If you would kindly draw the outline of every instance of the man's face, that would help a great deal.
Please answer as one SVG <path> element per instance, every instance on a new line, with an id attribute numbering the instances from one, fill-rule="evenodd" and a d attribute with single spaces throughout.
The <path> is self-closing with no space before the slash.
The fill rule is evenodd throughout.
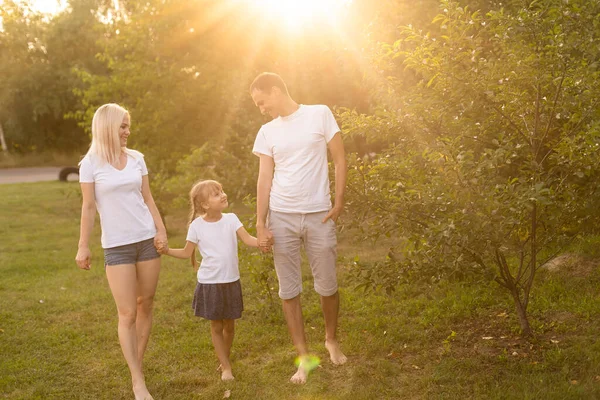
<path id="1" fill-rule="evenodd" d="M 275 120 L 279 115 L 279 91 L 277 87 L 273 87 L 270 92 L 266 92 L 258 89 L 254 89 L 251 93 L 251 96 L 255 104 L 263 115 L 269 114 Z"/>

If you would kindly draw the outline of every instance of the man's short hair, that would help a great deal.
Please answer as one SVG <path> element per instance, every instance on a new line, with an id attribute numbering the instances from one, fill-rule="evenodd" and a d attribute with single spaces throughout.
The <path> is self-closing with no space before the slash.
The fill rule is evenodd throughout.
<path id="1" fill-rule="evenodd" d="M 272 87 L 277 87 L 285 94 L 289 96 L 286 84 L 280 76 L 274 73 L 268 72 L 263 72 L 256 77 L 250 86 L 250 92 L 256 89 L 270 94 Z"/>

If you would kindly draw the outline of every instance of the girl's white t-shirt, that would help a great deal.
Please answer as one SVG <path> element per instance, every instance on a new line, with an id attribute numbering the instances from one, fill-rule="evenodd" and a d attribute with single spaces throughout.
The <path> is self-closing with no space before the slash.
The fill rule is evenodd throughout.
<path id="1" fill-rule="evenodd" d="M 198 282 L 206 284 L 227 283 L 236 281 L 240 279 L 238 263 L 239 265 L 237 245 L 237 230 L 243 225 L 235 214 L 231 213 L 223 213 L 221 219 L 215 222 L 207 222 L 202 217 L 198 217 L 190 224 L 186 240 L 197 245 L 202 257 L 201 264 L 197 274 Z"/>
<path id="2" fill-rule="evenodd" d="M 334 136 L 340 130 L 330 109 L 325 105 L 300 105 L 298 110 L 289 116 L 277 118 L 262 126 L 257 135 L 252 152 L 257 155 L 263 154 L 273 158 L 275 166 L 269 202 L 269 208 L 275 211 L 293 213 L 310 213 L 330 210 L 331 206 L 327 154 L 327 145 Z"/>
<path id="3" fill-rule="evenodd" d="M 95 156 L 89 154 L 85 156 L 81 162 L 79 172 L 79 182 L 84 183 L 94 183 L 96 205 L 100 218 L 102 234 L 101 241 L 103 249 L 135 243 L 152 238 L 156 235 L 156 228 L 151 214 L 143 198 L 142 191 L 142 176 L 147 175 L 148 171 L 142 153 L 127 149 L 127 164 L 123 170 L 118 170 L 108 163 L 103 163 Z"/>

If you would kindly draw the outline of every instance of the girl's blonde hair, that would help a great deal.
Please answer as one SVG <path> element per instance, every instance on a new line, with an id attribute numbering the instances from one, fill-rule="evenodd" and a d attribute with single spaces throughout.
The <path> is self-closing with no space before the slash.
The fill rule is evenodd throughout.
<path id="1" fill-rule="evenodd" d="M 129 112 L 118 104 L 110 103 L 100 106 L 95 113 L 92 122 L 92 141 L 87 154 L 96 156 L 100 159 L 102 163 L 116 164 L 122 151 L 127 149 L 120 146 L 119 130 L 125 116 L 129 116 Z"/>
<path id="2" fill-rule="evenodd" d="M 197 218 L 206 214 L 206 211 L 202 204 L 207 202 L 210 196 L 219 193 L 223 190 L 221 184 L 214 180 L 203 180 L 194 184 L 190 192 L 190 210 L 188 226 Z M 192 266 L 196 269 L 197 263 L 194 251 L 191 258 Z"/>

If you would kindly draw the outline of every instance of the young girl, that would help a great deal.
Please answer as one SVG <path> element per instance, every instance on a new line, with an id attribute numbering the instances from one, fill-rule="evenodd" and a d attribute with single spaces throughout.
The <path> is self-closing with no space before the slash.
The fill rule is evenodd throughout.
<path id="1" fill-rule="evenodd" d="M 211 337 L 218 358 L 221 364 L 221 380 L 234 380 L 230 359 L 230 352 L 234 336 L 234 320 L 241 318 L 243 303 L 238 265 L 237 236 L 248 246 L 258 247 L 257 239 L 249 234 L 234 213 L 221 213 L 228 205 L 227 196 L 224 192 L 220 183 L 210 180 L 197 182 L 190 191 L 191 213 L 186 245 L 183 249 L 169 249 L 167 245 L 159 252 L 181 259 L 192 258 L 192 266 L 196 267 L 195 250 L 197 245 L 202 256 L 202 261 L 197 273 L 197 284 L 192 305 L 195 315 L 211 321 Z"/>

